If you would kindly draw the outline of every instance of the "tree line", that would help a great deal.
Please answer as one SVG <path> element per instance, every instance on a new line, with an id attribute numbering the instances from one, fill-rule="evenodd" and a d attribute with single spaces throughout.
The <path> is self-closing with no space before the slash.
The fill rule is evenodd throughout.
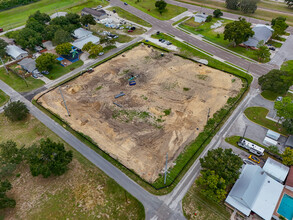
<path id="1" fill-rule="evenodd" d="M 3 0 L 1 1 L 0 2 L 0 11 L 6 10 L 11 8 L 19 6 L 28 4 L 39 1 L 40 0 Z"/>

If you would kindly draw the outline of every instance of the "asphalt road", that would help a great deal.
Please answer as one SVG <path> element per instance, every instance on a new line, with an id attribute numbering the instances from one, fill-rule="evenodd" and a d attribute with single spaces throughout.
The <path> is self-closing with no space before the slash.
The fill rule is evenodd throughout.
<path id="1" fill-rule="evenodd" d="M 186 33 L 178 29 L 174 28 L 170 22 L 157 19 L 141 11 L 130 5 L 124 5 L 122 1 L 118 0 L 111 0 L 111 5 L 118 6 L 131 13 L 137 16 L 153 25 L 153 28 L 163 32 L 168 33 L 177 37 L 195 46 L 235 65 L 247 70 L 257 76 L 261 76 L 261 75 L 265 74 L 275 67 L 274 65 L 267 64 L 263 64 L 252 62 L 237 56 L 219 48 L 208 43 L 202 41 L 193 37 Z M 167 0 L 168 3 L 171 3 L 179 6 L 188 8 L 189 10 L 196 11 L 200 11 L 198 10 L 204 11 L 207 13 L 211 13 L 214 11 L 211 9 L 203 8 L 196 6 L 175 1 L 171 0 Z M 224 16 L 231 19 L 237 19 L 240 16 L 229 13 L 225 13 Z M 260 20 L 252 18 L 247 18 L 250 22 L 257 23 L 264 23 L 265 21 Z"/>

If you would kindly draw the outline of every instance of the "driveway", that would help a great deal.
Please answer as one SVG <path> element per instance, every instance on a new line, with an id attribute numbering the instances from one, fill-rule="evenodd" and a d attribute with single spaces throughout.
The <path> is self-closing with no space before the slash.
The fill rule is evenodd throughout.
<path id="1" fill-rule="evenodd" d="M 283 63 L 284 62 L 289 60 L 293 60 L 293 35 L 290 35 L 285 42 L 275 55 L 271 60 L 269 63 L 272 64 L 276 65 L 280 67 Z"/>

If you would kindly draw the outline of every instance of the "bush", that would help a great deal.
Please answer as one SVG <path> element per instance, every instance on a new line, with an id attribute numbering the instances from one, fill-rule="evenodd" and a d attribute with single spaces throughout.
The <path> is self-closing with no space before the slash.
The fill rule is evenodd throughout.
<path id="1" fill-rule="evenodd" d="M 6 106 L 4 108 L 4 115 L 10 119 L 12 121 L 20 121 L 25 119 L 29 113 L 29 111 L 24 103 L 20 101 L 15 101 L 17 102 L 11 102 Z"/>
<path id="2" fill-rule="evenodd" d="M 213 14 L 215 18 L 219 18 L 219 17 L 223 16 L 223 14 L 220 9 L 215 9 L 217 10 L 214 10 Z"/>
<path id="3" fill-rule="evenodd" d="M 206 22 L 211 22 L 212 20 L 212 15 L 210 15 L 206 18 Z"/>

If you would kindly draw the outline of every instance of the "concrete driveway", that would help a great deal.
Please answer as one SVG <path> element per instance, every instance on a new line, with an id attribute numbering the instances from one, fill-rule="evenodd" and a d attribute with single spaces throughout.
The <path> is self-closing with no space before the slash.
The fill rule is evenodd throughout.
<path id="1" fill-rule="evenodd" d="M 269 63 L 271 64 L 278 65 L 280 67 L 283 63 L 284 62 L 289 60 L 293 60 L 293 36 L 289 36 L 285 42 L 275 55 L 271 60 Z"/>

